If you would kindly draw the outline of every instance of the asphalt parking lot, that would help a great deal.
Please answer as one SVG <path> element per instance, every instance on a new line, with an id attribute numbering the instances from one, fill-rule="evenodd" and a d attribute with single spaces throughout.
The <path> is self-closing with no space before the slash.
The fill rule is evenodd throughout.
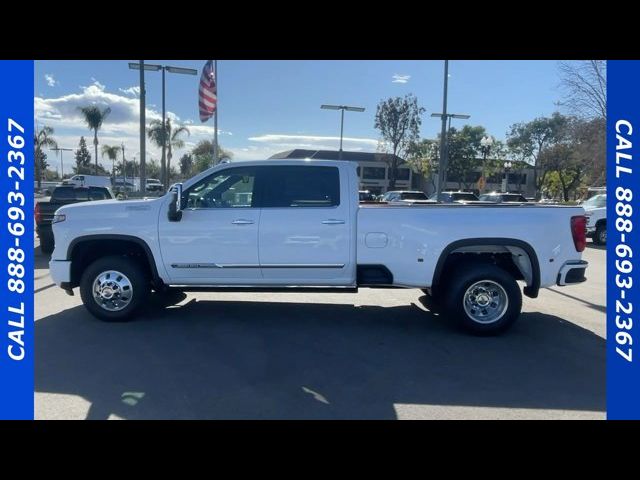
<path id="1" fill-rule="evenodd" d="M 590 263 L 587 282 L 577 286 L 543 290 L 537 300 L 524 298 L 523 314 L 514 327 L 502 337 L 479 338 L 466 335 L 453 328 L 446 319 L 430 313 L 422 304 L 420 290 L 383 290 L 361 289 L 358 294 L 260 293 L 190 293 L 178 298 L 175 306 L 155 296 L 137 321 L 123 324 L 105 324 L 88 315 L 77 294 L 71 298 L 53 284 L 48 272 L 48 257 L 41 255 L 36 238 L 35 263 L 35 357 L 36 419 L 509 419 L 601 419 L 605 417 L 605 250 L 589 244 L 584 256 Z"/>

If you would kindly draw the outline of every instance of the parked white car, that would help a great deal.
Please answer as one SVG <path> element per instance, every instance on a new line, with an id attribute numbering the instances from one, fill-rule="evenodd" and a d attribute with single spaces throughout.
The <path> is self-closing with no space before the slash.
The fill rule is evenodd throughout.
<path id="1" fill-rule="evenodd" d="M 585 214 L 587 218 L 587 236 L 592 237 L 595 244 L 602 245 L 606 245 L 607 236 L 606 221 L 606 203 L 607 195 L 606 193 L 593 196 L 580 205 L 585 209 Z"/>
<path id="2" fill-rule="evenodd" d="M 75 175 L 68 179 L 63 182 L 65 184 L 73 184 L 77 186 L 88 187 L 90 186 L 108 188 L 112 188 L 112 184 L 111 177 L 107 176 L 89 175 Z"/>
<path id="3" fill-rule="evenodd" d="M 423 289 L 434 311 L 442 311 L 474 333 L 491 334 L 503 331 L 519 317 L 523 293 L 535 299 L 540 288 L 583 282 L 588 264 L 581 257 L 586 244 L 584 211 L 582 207 L 494 204 L 359 204 L 357 166 L 349 162 L 319 160 L 267 160 L 218 165 L 179 185 L 160 198 L 120 202 L 110 200 L 65 206 L 57 211 L 54 225 L 55 247 L 49 269 L 54 282 L 71 294 L 78 285 L 84 305 L 94 316 L 107 321 L 129 320 L 146 302 L 150 290 L 236 289 L 248 291 L 259 289 L 290 291 L 310 287 L 315 291 L 356 291 L 358 287 L 398 287 Z"/>

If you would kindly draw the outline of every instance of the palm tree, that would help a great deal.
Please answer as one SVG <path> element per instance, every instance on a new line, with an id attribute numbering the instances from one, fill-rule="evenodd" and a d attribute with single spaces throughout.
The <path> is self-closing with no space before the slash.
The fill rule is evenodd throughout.
<path id="1" fill-rule="evenodd" d="M 110 146 L 106 144 L 102 146 L 101 152 L 103 157 L 107 156 L 112 162 L 112 175 L 115 181 L 115 164 L 117 160 L 118 155 L 121 150 L 121 146 Z"/>
<path id="2" fill-rule="evenodd" d="M 162 121 L 158 120 L 152 120 L 148 129 L 148 136 L 160 149 L 164 146 L 167 150 L 166 163 L 162 160 L 161 167 L 161 175 L 164 186 L 168 189 L 168 183 L 171 161 L 173 154 L 173 149 L 184 148 L 184 140 L 179 137 L 184 133 L 190 135 L 189 129 L 184 126 L 180 126 L 174 129 L 171 124 L 171 120 L 167 118 L 164 131 L 163 133 Z"/>
<path id="3" fill-rule="evenodd" d="M 41 130 L 34 134 L 34 153 L 37 184 L 37 188 L 40 189 L 42 176 L 41 168 L 42 166 L 43 148 L 57 148 L 58 146 L 52 135 L 54 134 L 54 128 L 47 126 L 43 126 Z"/>
<path id="4" fill-rule="evenodd" d="M 93 130 L 94 134 L 94 142 L 96 176 L 98 173 L 98 132 L 107 116 L 111 113 L 110 106 L 102 109 L 95 105 L 84 107 L 78 107 L 84 117 L 85 122 L 90 130 Z"/>

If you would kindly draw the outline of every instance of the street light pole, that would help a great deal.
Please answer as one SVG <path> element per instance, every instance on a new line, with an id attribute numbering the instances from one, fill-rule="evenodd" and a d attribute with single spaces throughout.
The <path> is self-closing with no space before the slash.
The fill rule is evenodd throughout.
<path id="1" fill-rule="evenodd" d="M 483 193 L 486 183 L 485 173 L 486 167 L 486 160 L 492 146 L 493 142 L 493 138 L 488 136 L 484 136 L 480 142 L 481 146 L 481 150 L 483 154 L 483 160 L 482 164 L 481 177 L 482 180 L 481 184 L 482 186 L 479 190 Z"/>
<path id="2" fill-rule="evenodd" d="M 341 117 L 340 136 L 339 159 L 342 160 L 343 154 L 343 134 L 344 118 L 344 114 L 345 110 L 347 111 L 364 112 L 365 108 L 361 107 L 357 107 L 342 105 L 331 105 L 323 104 L 320 109 L 341 110 Z"/>
<path id="3" fill-rule="evenodd" d="M 139 64 L 140 74 L 140 153 L 141 157 L 140 164 L 140 172 L 139 176 L 140 178 L 141 190 L 144 194 L 145 191 L 142 186 L 146 185 L 146 165 L 145 161 L 146 139 L 145 131 L 146 121 L 145 117 L 146 115 L 146 96 L 144 74 L 144 61 L 140 60 Z"/>
<path id="4" fill-rule="evenodd" d="M 197 75 L 196 69 L 153 64 L 145 64 L 142 60 L 138 63 L 129 63 L 129 68 L 141 71 L 141 134 L 141 168 L 146 159 L 145 155 L 144 140 L 145 128 L 143 110 L 144 77 L 142 72 L 145 70 L 157 71 L 162 70 L 162 146 L 161 173 L 163 185 L 168 189 L 168 172 L 166 172 L 166 122 L 165 99 L 165 72 L 193 75 Z M 146 179 L 146 175 L 141 176 L 141 188 L 147 187 L 142 181 Z"/>
<path id="5" fill-rule="evenodd" d="M 60 152 L 60 168 L 61 166 L 60 173 L 60 177 L 62 180 L 64 175 L 63 158 L 63 152 L 66 151 L 73 151 L 73 149 L 68 148 L 64 148 L 56 147 L 51 149 L 51 150 Z"/>
<path id="6" fill-rule="evenodd" d="M 438 174 L 438 181 L 436 193 L 436 201 L 440 201 L 440 198 L 442 190 L 442 185 L 444 181 L 447 162 L 447 107 L 448 85 L 448 60 L 445 60 L 444 67 L 444 76 L 443 99 L 443 108 L 441 118 L 442 122 L 441 127 L 440 154 L 440 162 Z"/>

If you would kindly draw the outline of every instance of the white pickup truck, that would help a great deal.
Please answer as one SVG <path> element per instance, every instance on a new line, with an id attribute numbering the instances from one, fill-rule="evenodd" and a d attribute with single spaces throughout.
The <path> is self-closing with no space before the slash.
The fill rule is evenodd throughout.
<path id="1" fill-rule="evenodd" d="M 129 320 L 145 302 L 151 290 L 269 290 L 356 291 L 358 287 L 398 287 L 423 289 L 428 307 L 460 322 L 467 330 L 482 334 L 500 333 L 512 324 L 521 313 L 522 297 L 518 281 L 522 281 L 524 294 L 535 299 L 541 287 L 584 282 L 587 263 L 580 258 L 586 244 L 584 210 L 580 207 L 497 204 L 493 205 L 425 204 L 421 205 L 359 204 L 357 166 L 349 162 L 317 160 L 270 160 L 220 164 L 181 184 L 176 184 L 163 198 L 126 201 L 101 201 L 65 206 L 57 210 L 54 221 L 55 248 L 49 267 L 54 282 L 70 294 L 79 286 L 84 305 L 94 316 L 107 321 Z"/>

